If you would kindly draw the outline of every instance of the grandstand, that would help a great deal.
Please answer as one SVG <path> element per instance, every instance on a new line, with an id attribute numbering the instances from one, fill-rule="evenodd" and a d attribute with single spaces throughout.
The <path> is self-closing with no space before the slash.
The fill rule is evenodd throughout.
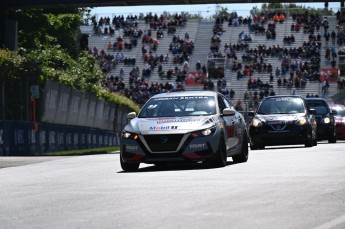
<path id="1" fill-rule="evenodd" d="M 189 72 L 196 72 L 196 64 L 198 60 L 203 64 L 207 64 L 210 53 L 211 38 L 214 34 L 213 29 L 215 25 L 215 20 L 189 20 L 180 26 L 176 26 L 176 33 L 168 33 L 166 29 L 162 29 L 164 34 L 163 38 L 157 38 L 156 35 L 158 28 L 150 28 L 150 23 L 147 23 L 143 20 L 139 20 L 136 30 L 147 31 L 151 29 L 153 39 L 157 39 L 159 43 L 156 50 L 151 50 L 152 56 L 169 55 L 169 60 L 161 63 L 162 67 L 162 71 L 166 72 L 170 69 L 174 68 L 183 69 L 183 63 L 173 63 L 174 54 L 169 50 L 169 46 L 172 41 L 174 36 L 178 36 L 184 40 L 186 32 L 194 45 L 193 51 L 189 56 Z M 267 32 L 269 24 L 275 24 L 276 39 L 268 39 L 265 33 L 256 33 L 250 29 L 248 24 L 241 23 L 236 26 L 225 21 L 222 24 L 224 32 L 218 37 L 221 39 L 219 50 L 225 57 L 225 45 L 228 44 L 234 45 L 239 43 L 239 34 L 242 32 L 251 36 L 251 41 L 245 42 L 248 48 L 235 51 L 237 59 L 242 61 L 242 56 L 247 54 L 248 49 L 256 49 L 263 44 L 266 48 L 274 46 L 278 46 L 287 50 L 301 47 L 310 40 L 309 33 L 304 31 L 303 24 L 300 31 L 291 31 L 291 25 L 297 23 L 291 15 L 287 15 L 284 21 L 275 23 L 272 18 L 266 18 L 265 22 L 261 24 Z M 256 79 L 260 78 L 263 83 L 268 83 L 270 92 L 273 90 L 276 94 L 297 94 L 302 96 L 313 95 L 317 94 L 328 99 L 338 92 L 336 82 L 330 82 L 330 86 L 327 93 L 323 94 L 320 81 L 306 79 L 306 87 L 295 87 L 294 83 L 291 87 L 282 86 L 278 86 L 275 74 L 276 67 L 281 70 L 282 61 L 281 57 L 268 55 L 263 57 L 263 62 L 272 66 L 273 81 L 270 81 L 270 73 L 266 71 L 260 71 L 254 70 L 252 77 Z M 104 28 L 110 25 L 101 25 L 97 35 L 93 26 L 85 26 L 81 28 L 83 33 L 89 35 L 89 48 L 92 50 L 95 46 L 99 53 L 102 49 L 108 54 L 116 56 L 119 53 L 123 53 L 126 57 L 135 58 L 135 64 L 139 69 L 141 73 L 145 66 L 145 62 L 143 57 L 142 48 L 144 45 L 149 51 L 149 44 L 145 43 L 139 37 L 137 46 L 130 49 L 116 50 L 108 49 L 107 44 L 115 42 L 118 37 L 121 37 L 129 42 L 129 38 L 124 37 L 124 28 L 116 29 L 112 35 L 108 34 L 104 34 Z M 224 75 L 226 82 L 226 89 L 235 91 L 235 95 L 231 99 L 235 105 L 238 100 L 246 105 L 245 109 L 249 109 L 247 100 L 244 100 L 244 94 L 249 91 L 253 94 L 255 90 L 260 91 L 260 89 L 248 89 L 247 83 L 249 77 L 245 76 L 238 79 L 236 72 L 232 70 L 233 62 L 233 58 L 228 59 L 224 57 Z M 325 28 L 321 25 L 319 30 L 314 32 L 315 38 L 319 33 L 321 37 L 320 41 L 321 45 L 319 48 L 320 57 L 319 64 L 319 69 L 328 69 L 332 68 L 331 61 L 325 58 L 326 48 L 333 49 L 337 54 L 339 50 L 338 42 L 334 42 L 330 39 L 327 43 L 324 37 Z M 105 74 L 108 75 L 118 76 L 122 68 L 125 74 L 124 81 L 127 88 L 129 84 L 129 72 L 133 69 L 133 65 L 126 65 L 121 61 L 115 67 Z M 149 84 L 159 82 L 176 84 L 176 79 L 175 75 L 171 79 L 161 78 L 158 72 L 158 66 L 152 70 L 150 77 L 144 78 Z M 328 32 L 337 31 L 337 20 L 336 16 L 328 16 L 327 18 L 329 25 Z M 194 84 L 192 85 L 184 84 L 184 90 L 204 90 L 203 84 Z M 289 58 L 289 63 L 310 61 L 310 56 L 306 55 L 301 57 Z M 284 42 L 284 37 L 294 35 L 294 42 L 288 43 Z M 339 59 L 337 56 L 334 60 L 339 64 Z M 216 84 L 218 79 L 210 79 Z M 291 77 L 287 71 L 286 78 Z M 320 20 L 325 20 L 321 16 Z M 213 89 L 217 91 L 217 86 Z M 242 65 L 247 64 L 243 62 Z"/>

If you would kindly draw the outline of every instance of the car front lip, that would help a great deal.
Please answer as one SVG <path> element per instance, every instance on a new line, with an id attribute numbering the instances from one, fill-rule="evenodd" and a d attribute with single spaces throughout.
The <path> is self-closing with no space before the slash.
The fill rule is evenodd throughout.
<path id="1" fill-rule="evenodd" d="M 328 139 L 331 133 L 333 133 L 334 129 L 333 125 L 335 125 L 332 122 L 328 124 L 319 123 L 317 126 L 317 135 L 319 140 Z"/>
<path id="2" fill-rule="evenodd" d="M 249 130 L 250 140 L 252 144 L 274 145 L 297 144 L 301 144 L 305 143 L 305 137 L 307 134 L 307 127 L 305 124 L 304 126 L 290 125 L 286 128 L 283 130 L 274 130 L 267 125 L 264 125 L 264 126 L 256 128 L 256 127 L 251 126 Z"/>
<path id="3" fill-rule="evenodd" d="M 183 137 L 184 140 L 180 142 L 178 147 L 176 151 L 155 151 L 149 150 L 149 143 L 144 144 L 141 140 L 146 138 L 142 137 L 139 142 L 133 140 L 127 139 L 121 139 L 121 155 L 123 160 L 127 162 L 139 162 L 152 163 L 162 161 L 196 161 L 205 160 L 211 158 L 218 149 L 218 144 L 219 140 L 217 134 L 215 134 L 194 139 L 188 136 L 190 134 L 186 134 L 187 138 Z"/>
<path id="4" fill-rule="evenodd" d="M 342 124 L 338 124 L 337 123 L 336 128 L 337 139 L 341 140 L 345 140 L 345 124 L 340 123 Z"/>

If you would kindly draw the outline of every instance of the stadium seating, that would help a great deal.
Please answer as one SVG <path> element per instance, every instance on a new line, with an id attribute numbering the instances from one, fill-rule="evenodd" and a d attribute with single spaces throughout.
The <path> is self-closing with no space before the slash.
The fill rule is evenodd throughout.
<path id="1" fill-rule="evenodd" d="M 227 20 L 223 24 L 224 33 L 220 36 L 221 42 L 220 51 L 225 54 L 224 45 L 229 44 L 233 45 L 238 43 L 239 39 L 239 35 L 242 31 L 247 34 L 251 35 L 252 41 L 248 42 L 249 48 L 257 48 L 260 44 L 269 47 L 274 45 L 286 48 L 300 47 L 309 40 L 309 34 L 304 32 L 302 27 L 300 31 L 291 31 L 291 25 L 296 23 L 291 16 L 287 16 L 283 23 L 275 23 L 275 29 L 276 35 L 275 39 L 267 39 L 266 35 L 257 33 L 250 31 L 249 26 L 245 24 L 233 25 L 229 26 Z M 183 26 L 176 27 L 176 31 L 174 35 L 184 38 L 186 32 L 188 32 L 190 40 L 193 41 L 195 47 L 189 59 L 189 71 L 196 71 L 195 66 L 197 62 L 206 63 L 210 50 L 210 41 L 213 34 L 213 28 L 216 21 L 204 20 L 190 20 Z M 312 94 L 322 94 L 321 89 L 321 85 L 319 81 L 307 81 L 306 87 L 302 88 L 297 88 L 293 86 L 289 88 L 277 85 L 277 78 L 275 75 L 275 68 L 281 68 L 282 60 L 277 57 L 268 56 L 264 58 L 264 63 L 271 64 L 273 71 L 274 79 L 270 83 L 270 73 L 253 71 L 253 78 L 260 78 L 264 83 L 268 82 L 276 94 L 296 94 L 304 96 Z M 245 106 L 249 102 L 244 100 L 244 93 L 248 90 L 247 83 L 248 77 L 237 79 L 237 72 L 232 70 L 232 61 L 224 61 L 227 90 L 233 89 L 236 93 L 232 99 L 234 104 L 240 99 Z M 83 31 L 89 34 L 89 48 L 97 47 L 99 51 L 103 49 L 108 53 L 114 55 L 120 51 L 107 50 L 107 44 L 114 41 L 116 37 L 123 36 L 123 29 L 115 30 L 115 35 L 103 34 L 95 35 L 89 27 L 83 27 Z M 152 56 L 169 55 L 169 61 L 162 63 L 162 70 L 167 71 L 172 68 L 176 68 L 183 69 L 183 64 L 173 64 L 173 54 L 169 50 L 169 45 L 172 40 L 173 34 L 168 34 L 167 30 L 163 30 L 164 37 L 159 39 L 159 44 L 156 51 L 152 51 Z M 319 32 L 315 31 L 314 35 L 320 34 L 322 36 L 320 54 L 320 69 L 326 69 L 331 68 L 331 63 L 325 57 L 326 48 L 334 49 L 338 54 L 338 45 L 330 40 L 327 43 L 323 36 L 324 32 L 322 25 Z M 145 65 L 141 49 L 143 44 L 140 38 L 137 46 L 129 50 L 125 49 L 121 51 L 125 56 L 137 59 L 135 64 L 141 71 Z M 127 66 L 123 63 L 119 63 L 108 75 L 119 75 L 121 67 L 125 71 L 124 84 L 129 86 L 128 75 L 133 66 Z M 152 72 L 150 77 L 146 79 L 149 84 L 157 82 L 168 83 L 175 83 L 176 78 L 166 79 L 160 79 L 157 66 Z M 329 24 L 328 32 L 337 31 L 337 20 L 335 16 L 327 16 Z M 337 82 L 330 84 L 328 92 L 324 97 L 329 98 L 337 92 Z M 148 30 L 151 26 L 143 21 L 139 21 L 138 26 L 142 31 Z M 194 85 L 192 86 L 184 85 L 185 90 L 198 90 L 203 89 L 202 85 L 198 86 Z M 290 36 L 293 34 L 295 41 L 290 43 L 284 42 L 284 37 Z M 240 59 L 246 50 L 238 50 L 235 55 Z M 267 30 L 269 23 L 274 23 L 272 19 L 262 25 Z M 152 37 L 156 38 L 156 30 L 152 30 Z M 297 61 L 304 61 L 309 58 L 297 58 Z M 217 79 L 211 79 L 216 85 Z M 288 73 L 285 78 L 290 78 Z M 338 64 L 338 58 L 336 60 Z"/>

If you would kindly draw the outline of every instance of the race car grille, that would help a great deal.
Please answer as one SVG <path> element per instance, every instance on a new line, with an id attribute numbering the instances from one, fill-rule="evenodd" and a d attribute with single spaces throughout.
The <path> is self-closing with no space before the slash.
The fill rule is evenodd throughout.
<path id="1" fill-rule="evenodd" d="M 168 135 L 145 135 L 144 138 L 150 148 L 152 152 L 157 152 L 172 151 L 176 151 L 184 135 L 182 134 L 172 134 Z"/>

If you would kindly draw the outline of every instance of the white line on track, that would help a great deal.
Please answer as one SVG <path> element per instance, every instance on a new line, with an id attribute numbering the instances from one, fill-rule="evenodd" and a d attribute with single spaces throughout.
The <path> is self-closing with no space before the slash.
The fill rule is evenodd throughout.
<path id="1" fill-rule="evenodd" d="M 345 223 L 345 215 L 344 215 L 342 216 L 341 216 L 331 221 L 319 226 L 314 228 L 315 229 L 329 229 L 337 226 L 343 223 Z"/>

